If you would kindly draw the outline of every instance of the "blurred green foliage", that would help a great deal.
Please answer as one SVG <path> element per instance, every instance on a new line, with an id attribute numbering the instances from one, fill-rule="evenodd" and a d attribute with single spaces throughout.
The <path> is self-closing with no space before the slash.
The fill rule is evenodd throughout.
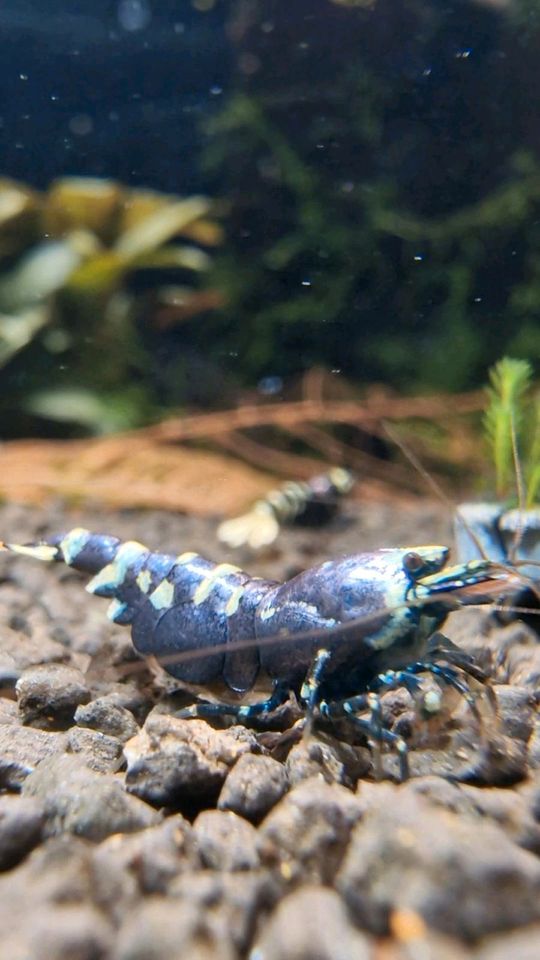
<path id="1" fill-rule="evenodd" d="M 0 180 L 0 364 L 3 389 L 0 393 L 0 427 L 4 436 L 28 432 L 76 433 L 80 432 L 105 433 L 137 426 L 160 414 L 168 405 L 156 386 L 154 349 L 165 338 L 159 324 L 168 327 L 200 311 L 202 290 L 198 290 L 198 276 L 207 274 L 211 259 L 203 248 L 221 242 L 221 228 L 208 217 L 210 202 L 203 197 L 177 198 L 146 190 L 129 190 L 110 180 L 66 177 L 53 183 L 44 195 L 11 180 Z"/>
<path id="2" fill-rule="evenodd" d="M 298 370 L 298 345 L 301 338 L 305 366 L 326 361 L 354 376 L 364 370 L 407 388 L 434 387 L 452 390 L 466 389 L 503 344 L 523 355 L 540 358 L 540 263 L 537 220 L 540 215 L 540 168 L 530 154 L 515 154 L 509 179 L 484 198 L 444 218 L 429 220 L 401 210 L 396 192 L 386 180 L 355 185 L 346 193 L 333 181 L 327 182 L 305 165 L 267 119 L 256 101 L 238 96 L 214 126 L 241 150 L 251 138 L 257 138 L 271 153 L 280 169 L 280 189 L 288 198 L 295 218 L 273 242 L 263 243 L 257 259 L 247 252 L 240 272 L 236 257 L 226 252 L 215 267 L 243 333 L 236 331 L 248 377 L 286 366 Z M 520 274 L 497 307 L 497 323 L 488 325 L 497 336 L 497 343 L 487 341 L 486 310 L 477 291 L 484 290 L 494 261 L 500 263 L 513 255 L 520 248 Z M 261 193 L 261 220 L 268 201 Z M 512 262 L 508 285 L 517 271 Z M 296 324 L 296 333 L 285 328 Z"/>
<path id="3" fill-rule="evenodd" d="M 229 309 L 211 320 L 212 340 L 237 355 L 238 375 L 248 384 L 267 374 L 291 375 L 318 363 L 340 370 L 359 382 L 381 380 L 408 391 L 431 389 L 460 390 L 482 382 L 488 368 L 503 352 L 540 359 L 540 169 L 532 120 L 540 104 L 536 74 L 540 48 L 539 5 L 530 0 L 504 10 L 474 4 L 378 3 L 371 9 L 303 0 L 287 11 L 271 0 L 238 0 L 236 22 L 238 87 L 207 127 L 209 142 L 205 161 L 232 202 L 228 243 L 216 265 L 216 277 L 226 290 Z"/>

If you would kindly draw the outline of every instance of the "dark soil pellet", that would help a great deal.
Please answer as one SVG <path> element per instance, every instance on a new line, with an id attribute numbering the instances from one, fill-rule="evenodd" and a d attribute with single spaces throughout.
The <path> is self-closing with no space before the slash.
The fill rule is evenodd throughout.
<path id="1" fill-rule="evenodd" d="M 44 664 L 29 668 L 23 672 L 16 685 L 16 693 L 22 722 L 26 725 L 46 729 L 64 729 L 73 723 L 75 711 L 81 703 L 87 703 L 91 696 L 90 691 L 81 672 L 72 667 L 58 664 Z"/>
<path id="2" fill-rule="evenodd" d="M 269 757 L 250 754 L 244 754 L 238 760 L 227 776 L 217 803 L 219 810 L 230 810 L 250 820 L 257 822 L 278 802 L 288 788 L 289 779 L 284 765 Z"/>
<path id="3" fill-rule="evenodd" d="M 36 798 L 42 805 L 45 811 L 45 836 L 57 836 L 67 832 L 98 842 L 113 833 L 129 833 L 152 825 L 159 821 L 159 816 L 152 808 L 125 792 L 121 782 L 110 774 L 96 773 L 83 764 L 79 758 L 66 755 L 45 760 L 26 779 L 23 786 L 23 796 Z"/>
<path id="4" fill-rule="evenodd" d="M 260 863 L 257 848 L 257 833 L 254 827 L 244 819 L 231 811 L 209 810 L 199 814 L 193 825 L 195 837 L 203 865 L 214 869 L 234 871 L 256 869 Z"/>
<path id="5" fill-rule="evenodd" d="M 180 720 L 174 717 L 154 713 L 148 718 L 142 731 L 126 745 L 127 770 L 126 783 L 130 792 L 156 806 L 177 807 L 189 799 L 216 798 L 229 770 L 240 756 L 247 752 L 259 749 L 255 735 L 244 728 L 234 728 L 222 731 L 215 731 L 203 720 Z"/>
<path id="6" fill-rule="evenodd" d="M 0 870 L 6 870 L 17 864 L 34 847 L 39 843 L 42 837 L 45 818 L 45 812 L 40 803 L 29 798 L 7 796 L 0 796 Z"/>
<path id="7" fill-rule="evenodd" d="M 127 709 L 114 703 L 110 698 L 100 697 L 88 703 L 79 705 L 74 713 L 74 720 L 80 727 L 94 729 L 124 742 L 130 739 L 138 733 L 139 728 L 131 712 Z"/>

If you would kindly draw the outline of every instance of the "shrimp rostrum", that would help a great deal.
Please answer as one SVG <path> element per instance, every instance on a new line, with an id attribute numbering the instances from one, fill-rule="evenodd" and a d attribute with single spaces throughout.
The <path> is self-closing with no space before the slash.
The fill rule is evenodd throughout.
<path id="1" fill-rule="evenodd" d="M 437 632 L 451 610 L 464 604 L 488 603 L 519 579 L 508 568 L 483 559 L 448 567 L 448 547 L 430 546 L 385 549 L 328 560 L 283 583 L 252 577 L 230 563 L 215 564 L 190 551 L 176 556 L 151 551 L 141 544 L 77 528 L 30 545 L 1 544 L 3 549 L 45 561 L 59 561 L 93 576 L 86 588 L 89 592 L 110 599 L 108 617 L 116 623 L 130 625 L 134 647 L 142 656 L 157 658 L 167 672 L 185 684 L 221 690 L 220 702 L 199 702 L 177 714 L 183 717 L 229 716 L 246 723 L 276 708 L 294 691 L 306 712 L 308 726 L 319 716 L 331 721 L 347 718 L 364 732 L 370 742 L 389 743 L 399 751 L 403 776 L 407 774 L 406 744 L 382 725 L 378 690 L 399 685 L 415 691 L 419 674 L 426 671 L 470 698 L 466 675 L 485 680 L 472 658 Z M 263 679 L 268 680 L 268 697 L 260 702 L 245 704 L 246 695 Z"/>

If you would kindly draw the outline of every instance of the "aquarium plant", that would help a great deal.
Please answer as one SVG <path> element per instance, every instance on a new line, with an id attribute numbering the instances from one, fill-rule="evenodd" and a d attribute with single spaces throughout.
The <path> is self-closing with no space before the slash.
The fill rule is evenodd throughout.
<path id="1" fill-rule="evenodd" d="M 532 366 L 527 360 L 504 357 L 489 371 L 488 402 L 484 415 L 484 431 L 493 473 L 493 487 L 496 499 L 488 502 L 462 504 L 458 511 L 455 530 L 459 559 L 470 559 L 483 553 L 491 559 L 503 561 L 510 559 L 540 559 L 540 510 L 538 501 L 540 488 L 540 397 L 534 388 Z M 538 568 L 527 569 L 528 575 L 538 577 Z"/>
<path id="2" fill-rule="evenodd" d="M 212 202 L 202 196 L 179 197 L 141 188 L 129 188 L 109 179 L 67 177 L 56 180 L 41 194 L 20 183 L 0 177 L 0 367 L 4 389 L 0 401 L 0 431 L 4 437 L 44 431 L 71 435 L 109 432 L 146 423 L 169 398 L 160 378 L 159 350 L 166 353 L 171 330 L 219 304 L 219 294 L 205 282 L 211 262 L 210 250 L 222 241 L 221 228 L 211 214 Z"/>

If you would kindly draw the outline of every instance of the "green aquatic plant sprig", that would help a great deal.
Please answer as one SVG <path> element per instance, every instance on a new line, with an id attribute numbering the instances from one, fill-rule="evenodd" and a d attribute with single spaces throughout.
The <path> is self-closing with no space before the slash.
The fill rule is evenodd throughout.
<path id="1" fill-rule="evenodd" d="M 533 394 L 533 372 L 531 364 L 526 360 L 504 357 L 489 371 L 490 385 L 487 390 L 489 402 L 484 415 L 484 425 L 495 472 L 495 483 L 497 496 L 506 500 L 517 486 L 523 488 L 521 498 L 529 508 L 537 501 L 540 488 L 540 397 Z"/>
<path id="2" fill-rule="evenodd" d="M 531 437 L 529 449 L 527 454 L 526 475 L 526 506 L 530 507 L 540 502 L 540 395 L 536 394 L 531 405 L 530 418 L 530 437 Z"/>

